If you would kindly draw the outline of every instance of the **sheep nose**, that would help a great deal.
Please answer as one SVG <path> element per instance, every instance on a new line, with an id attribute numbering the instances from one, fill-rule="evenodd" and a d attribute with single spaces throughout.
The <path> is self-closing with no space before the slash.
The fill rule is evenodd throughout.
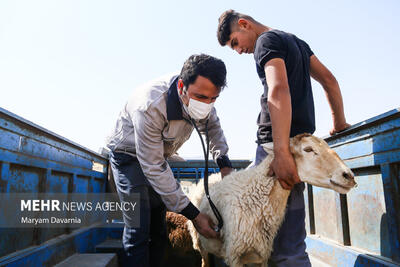
<path id="1" fill-rule="evenodd" d="M 342 174 L 345 179 L 348 180 L 350 185 L 354 187 L 356 187 L 359 185 L 355 182 L 354 175 L 351 171 L 349 172 L 343 172 Z"/>
<path id="2" fill-rule="evenodd" d="M 354 180 L 354 175 L 350 172 L 343 172 L 343 174 L 342 174 L 345 179 L 350 180 Z"/>

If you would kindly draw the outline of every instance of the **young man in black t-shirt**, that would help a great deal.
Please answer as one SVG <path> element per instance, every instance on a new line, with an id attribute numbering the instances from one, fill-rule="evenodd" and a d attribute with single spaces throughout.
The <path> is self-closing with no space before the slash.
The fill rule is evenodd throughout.
<path id="1" fill-rule="evenodd" d="M 217 35 L 219 43 L 223 46 L 228 46 L 239 53 L 253 53 L 256 64 L 257 72 L 264 87 L 264 92 L 261 98 L 261 110 L 257 122 L 258 126 L 257 139 L 258 146 L 256 156 L 256 165 L 267 156 L 260 144 L 268 142 L 274 142 L 274 159 L 271 165 L 271 174 L 274 173 L 283 188 L 292 191 L 288 201 L 288 208 L 284 222 L 274 242 L 274 249 L 270 260 L 277 266 L 311 266 L 307 253 L 304 241 L 306 234 L 304 222 L 305 214 L 303 193 L 304 184 L 300 182 L 294 160 L 289 148 L 289 138 L 301 133 L 313 133 L 315 129 L 314 107 L 310 76 L 319 82 L 324 88 L 332 111 L 333 123 L 331 134 L 344 130 L 350 126 L 346 121 L 344 113 L 342 97 L 338 83 L 333 75 L 316 57 L 306 42 L 289 33 L 273 29 L 258 22 L 249 16 L 229 10 L 220 15 Z"/>

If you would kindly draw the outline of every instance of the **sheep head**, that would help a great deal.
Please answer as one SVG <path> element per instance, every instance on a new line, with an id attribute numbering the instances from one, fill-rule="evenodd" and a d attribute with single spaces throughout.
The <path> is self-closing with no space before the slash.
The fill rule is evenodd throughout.
<path id="1" fill-rule="evenodd" d="M 309 134 L 300 134 L 290 139 L 290 150 L 294 157 L 297 167 L 299 176 L 302 181 L 317 186 L 332 189 L 342 194 L 345 194 L 356 185 L 353 172 L 345 164 L 340 158 L 335 151 L 331 149 L 327 143 L 322 139 Z M 272 142 L 267 144 L 263 145 L 268 154 L 273 154 Z"/>

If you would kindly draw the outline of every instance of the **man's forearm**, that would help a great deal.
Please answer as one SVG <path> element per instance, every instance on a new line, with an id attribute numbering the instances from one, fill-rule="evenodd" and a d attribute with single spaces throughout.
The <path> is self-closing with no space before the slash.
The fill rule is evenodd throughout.
<path id="1" fill-rule="evenodd" d="M 344 108 L 343 101 L 339 85 L 335 79 L 331 84 L 323 86 L 331 109 L 333 121 L 334 126 L 339 128 L 346 123 L 346 121 L 344 113 Z"/>

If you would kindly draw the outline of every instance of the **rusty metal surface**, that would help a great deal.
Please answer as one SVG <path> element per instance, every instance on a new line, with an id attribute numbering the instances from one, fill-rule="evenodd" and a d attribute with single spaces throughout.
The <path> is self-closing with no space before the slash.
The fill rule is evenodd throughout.
<path id="1" fill-rule="evenodd" d="M 334 191 L 322 188 L 313 187 L 314 208 L 315 224 L 315 234 L 319 235 L 337 242 L 340 240 L 338 231 L 337 216 L 336 202 L 335 198 L 336 193 Z"/>
<path id="2" fill-rule="evenodd" d="M 356 180 L 358 187 L 347 194 L 349 219 L 350 237 L 352 246 L 363 249 L 375 254 L 390 257 L 391 255 L 388 234 L 388 227 L 387 222 L 386 209 L 382 179 L 379 168 L 372 168 L 374 169 L 359 170 L 355 170 Z"/>

